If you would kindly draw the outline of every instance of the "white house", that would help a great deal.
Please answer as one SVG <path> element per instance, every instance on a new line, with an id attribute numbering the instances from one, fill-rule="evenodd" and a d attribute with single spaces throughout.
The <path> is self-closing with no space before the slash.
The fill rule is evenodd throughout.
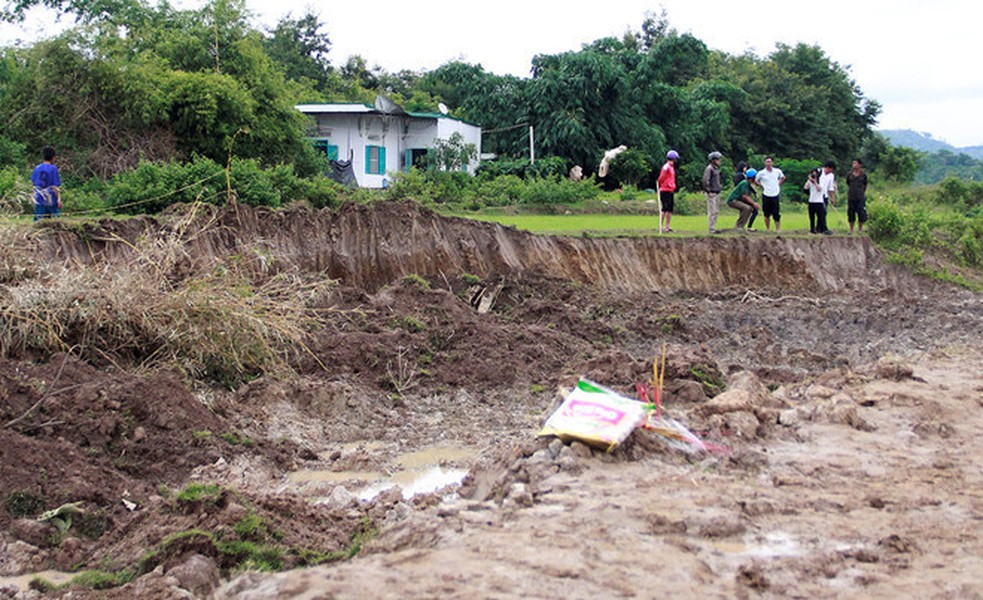
<path id="1" fill-rule="evenodd" d="M 455 133 L 460 133 L 465 144 L 473 144 L 477 151 L 476 157 L 465 169 L 472 174 L 478 166 L 481 147 L 481 128 L 474 124 L 441 113 L 420 113 L 408 112 L 380 95 L 374 106 L 360 103 L 306 104 L 297 105 L 296 109 L 314 118 L 314 124 L 309 135 L 315 146 L 324 152 L 328 158 L 338 161 L 351 161 L 354 175 L 359 186 L 369 188 L 381 188 L 386 186 L 393 172 L 407 170 L 432 148 L 438 139 L 447 140 Z"/>

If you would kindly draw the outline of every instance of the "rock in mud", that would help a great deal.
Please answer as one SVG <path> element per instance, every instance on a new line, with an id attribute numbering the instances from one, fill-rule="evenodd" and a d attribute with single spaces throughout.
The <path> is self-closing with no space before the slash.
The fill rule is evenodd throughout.
<path id="1" fill-rule="evenodd" d="M 754 563 L 740 566 L 736 577 L 738 585 L 748 587 L 754 590 L 761 591 L 766 590 L 769 586 L 768 580 L 764 577 L 763 568 L 760 564 Z"/>
<path id="2" fill-rule="evenodd" d="M 723 516 L 716 516 L 698 525 L 697 530 L 700 536 L 705 538 L 714 539 L 724 538 L 739 535 L 746 532 L 746 527 L 742 521 L 737 517 Z"/>
<path id="3" fill-rule="evenodd" d="M 791 408 L 780 411 L 778 415 L 778 423 L 786 427 L 795 427 L 801 424 L 804 419 L 803 419 L 800 408 Z"/>
<path id="4" fill-rule="evenodd" d="M 45 522 L 41 522 L 33 519 L 17 519 L 11 523 L 9 530 L 10 534 L 16 539 L 40 548 L 52 547 L 57 544 L 56 530 L 52 526 Z"/>
<path id="5" fill-rule="evenodd" d="M 582 442 L 574 441 L 569 446 L 571 453 L 576 457 L 584 459 L 590 459 L 593 455 L 593 451 L 590 446 Z"/>
<path id="6" fill-rule="evenodd" d="M 719 415 L 734 412 L 749 412 L 753 410 L 754 406 L 752 394 L 745 390 L 729 390 L 720 394 L 698 408 L 698 413 L 704 416 Z"/>
<path id="7" fill-rule="evenodd" d="M 163 575 L 163 567 L 159 566 L 151 572 L 119 589 L 121 595 L 118 597 L 141 598 L 150 598 L 187 599 L 199 597 L 180 587 L 180 582 L 174 577 Z"/>
<path id="8" fill-rule="evenodd" d="M 198 554 L 193 554 L 181 564 L 167 571 L 167 575 L 175 578 L 181 588 L 190 592 L 196 597 L 209 597 L 218 586 L 220 579 L 219 569 L 212 559 Z"/>
<path id="9" fill-rule="evenodd" d="M 708 397 L 704 390 L 704 386 L 694 380 L 677 379 L 666 385 L 666 402 L 676 404 L 701 404 L 707 401 Z"/>
<path id="10" fill-rule="evenodd" d="M 323 502 L 323 503 L 333 507 L 342 508 L 348 508 L 354 506 L 358 501 L 357 496 L 348 490 L 345 486 L 340 485 L 334 487 L 330 495 Z"/>
<path id="11" fill-rule="evenodd" d="M 520 483 L 514 483 L 511 487 L 505 499 L 505 506 L 524 507 L 530 507 L 534 504 L 533 496 L 526 484 Z"/>
<path id="12" fill-rule="evenodd" d="M 5 544 L 0 536 L 0 575 L 14 575 L 27 572 L 36 572 L 44 569 L 47 553 L 39 548 L 26 542 L 20 541 L 13 541 Z"/>
<path id="13" fill-rule="evenodd" d="M 676 521 L 670 519 L 661 514 L 650 514 L 645 517 L 648 532 L 655 535 L 674 534 L 681 534 L 686 533 L 688 527 L 685 521 L 680 520 Z"/>
<path id="14" fill-rule="evenodd" d="M 895 358 L 885 357 L 876 363 L 873 368 L 874 373 L 878 378 L 896 381 L 909 380 L 913 378 L 913 367 Z"/>
<path id="15" fill-rule="evenodd" d="M 813 384 L 808 387 L 805 392 L 805 395 L 808 400 L 813 401 L 824 400 L 832 398 L 837 392 L 835 389 L 817 384 Z"/>
<path id="16" fill-rule="evenodd" d="M 750 413 L 767 412 L 772 409 L 782 409 L 787 407 L 786 403 L 781 399 L 771 394 L 758 377 L 753 372 L 743 371 L 734 374 L 729 378 L 727 391 L 716 396 L 706 403 L 698 407 L 697 412 L 705 416 L 716 415 L 737 412 L 746 412 Z"/>
<path id="17" fill-rule="evenodd" d="M 746 439 L 752 439 L 758 436 L 760 426 L 760 422 L 754 413 L 746 411 L 737 411 L 719 415 L 715 415 L 708 422 L 712 430 L 725 431 L 729 432 L 739 438 Z"/>
<path id="18" fill-rule="evenodd" d="M 74 537 L 70 537 L 63 540 L 59 546 L 58 550 L 54 557 L 54 562 L 59 569 L 66 571 L 72 570 L 74 567 L 87 559 L 87 552 L 82 541 Z"/>
<path id="19" fill-rule="evenodd" d="M 815 410 L 816 420 L 821 419 L 826 422 L 836 424 L 844 424 L 862 431 L 873 431 L 877 428 L 859 415 L 858 406 L 851 396 L 840 391 L 828 399 L 817 403 Z"/>

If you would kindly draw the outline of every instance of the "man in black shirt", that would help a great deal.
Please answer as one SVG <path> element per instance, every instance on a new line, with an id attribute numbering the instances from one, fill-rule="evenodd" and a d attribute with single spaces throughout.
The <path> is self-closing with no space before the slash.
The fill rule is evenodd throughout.
<path id="1" fill-rule="evenodd" d="M 862 171 L 862 161 L 858 158 L 853 160 L 851 172 L 847 174 L 846 179 L 848 190 L 848 209 L 847 213 L 850 233 L 852 236 L 854 229 L 854 223 L 858 223 L 858 233 L 862 234 L 863 224 L 867 221 L 868 217 L 866 209 L 866 190 L 868 181 L 867 174 Z"/>

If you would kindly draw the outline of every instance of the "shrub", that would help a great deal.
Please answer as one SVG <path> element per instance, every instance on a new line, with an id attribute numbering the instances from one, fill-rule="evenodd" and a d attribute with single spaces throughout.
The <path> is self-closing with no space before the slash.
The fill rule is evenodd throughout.
<path id="1" fill-rule="evenodd" d="M 224 172 L 221 166 L 207 158 L 197 157 L 191 162 L 184 164 L 174 161 L 166 163 L 143 161 L 133 170 L 116 175 L 107 183 L 107 202 L 114 210 L 129 214 L 156 213 L 177 202 L 192 202 L 197 200 L 218 203 L 225 190 Z"/>
<path id="2" fill-rule="evenodd" d="M 968 181 L 952 177 L 948 177 L 940 183 L 934 198 L 939 204 L 951 206 L 962 209 L 970 209 L 983 205 L 983 182 Z"/>
<path id="3" fill-rule="evenodd" d="M 14 166 L 7 166 L 0 169 L 0 212 L 11 214 L 29 214 L 32 210 L 32 201 L 33 189 L 29 180 L 21 176 L 20 172 Z"/>
<path id="4" fill-rule="evenodd" d="M 538 179 L 527 180 L 525 188 L 522 192 L 520 202 L 524 204 L 546 205 L 565 204 L 572 204 L 596 197 L 600 192 L 592 180 L 574 182 L 564 178 L 536 178 Z"/>
<path id="5" fill-rule="evenodd" d="M 651 156 L 643 151 L 631 148 L 618 155 L 613 161 L 611 166 L 612 176 L 625 185 L 625 187 L 637 187 L 644 177 L 652 171 L 654 166 L 654 162 Z"/>
<path id="6" fill-rule="evenodd" d="M 485 206 L 504 206 L 517 204 L 522 197 L 526 184 L 519 176 L 512 174 L 507 174 L 480 182 L 475 195 L 478 202 Z"/>
<path id="7" fill-rule="evenodd" d="M 433 197 L 430 183 L 425 172 L 414 167 L 407 171 L 398 172 L 393 174 L 390 185 L 386 192 L 387 199 L 394 200 L 413 199 L 422 202 L 432 201 Z"/>
<path id="8" fill-rule="evenodd" d="M 0 135 L 0 165 L 18 166 L 26 164 L 28 160 L 26 147 L 23 143 L 17 142 L 5 136 Z"/>
<path id="9" fill-rule="evenodd" d="M 567 177 L 567 161 L 561 157 L 548 157 L 531 162 L 525 158 L 520 159 L 502 158 L 482 162 L 478 170 L 478 175 L 482 180 L 492 179 L 509 175 L 518 177 L 522 179 L 529 179 L 553 177 Z"/>
<path id="10" fill-rule="evenodd" d="M 884 243 L 894 241 L 901 233 L 904 222 L 904 217 L 900 209 L 893 199 L 886 197 L 872 198 L 868 203 L 869 220 L 866 230 L 873 240 Z"/>
<path id="11" fill-rule="evenodd" d="M 104 185 L 104 192 L 109 206 L 120 212 L 132 214 L 159 212 L 174 203 L 200 201 L 220 205 L 227 202 L 230 191 L 238 202 L 253 206 L 279 206 L 288 201 L 305 200 L 317 208 L 337 205 L 343 192 L 340 185 L 324 176 L 301 178 L 296 175 L 292 166 L 282 164 L 263 169 L 258 161 L 250 159 L 233 159 L 228 174 L 222 165 L 203 157 L 196 157 L 186 164 L 175 161 L 165 163 L 141 162 L 136 169 L 119 174 Z"/>

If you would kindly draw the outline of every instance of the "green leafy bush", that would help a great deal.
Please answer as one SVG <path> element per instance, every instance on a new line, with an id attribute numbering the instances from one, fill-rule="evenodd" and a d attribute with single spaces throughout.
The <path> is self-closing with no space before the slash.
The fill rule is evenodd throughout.
<path id="1" fill-rule="evenodd" d="M 27 153 L 25 144 L 15 141 L 3 135 L 0 135 L 0 165 L 16 167 L 27 163 Z"/>
<path id="2" fill-rule="evenodd" d="M 432 192 L 430 184 L 425 172 L 414 167 L 407 171 L 403 171 L 393 174 L 389 187 L 386 192 L 387 199 L 396 200 L 413 199 L 425 203 L 433 200 Z"/>
<path id="3" fill-rule="evenodd" d="M 601 192 L 591 180 L 575 182 L 565 178 L 555 178 L 539 178 L 528 180 L 520 198 L 520 204 L 541 205 L 572 204 L 596 197 Z"/>
<path id="4" fill-rule="evenodd" d="M 484 206 L 505 206 L 517 204 L 522 197 L 526 184 L 518 175 L 508 174 L 483 181 L 479 184 L 475 199 Z"/>
<path id="5" fill-rule="evenodd" d="M 879 242 L 889 242 L 894 240 L 900 235 L 903 228 L 904 220 L 901 210 L 895 201 L 890 197 L 885 196 L 871 199 L 868 203 L 868 213 L 870 219 L 866 226 L 866 230 L 872 239 Z"/>
<path id="6" fill-rule="evenodd" d="M 652 171 L 655 165 L 654 161 L 648 153 L 634 148 L 630 148 L 617 156 L 612 163 L 611 168 L 612 176 L 624 184 L 625 187 L 637 187 L 642 180 Z"/>
<path id="7" fill-rule="evenodd" d="M 478 170 L 479 178 L 488 180 L 508 175 L 516 176 L 522 179 L 528 179 L 550 177 L 565 177 L 567 173 L 567 163 L 565 159 L 556 156 L 543 158 L 531 163 L 528 159 L 499 158 L 482 162 Z"/>
<path id="8" fill-rule="evenodd" d="M 950 177 L 943 180 L 939 185 L 935 198 L 939 204 L 952 206 L 957 208 L 969 210 L 983 205 L 983 182 L 976 182 Z"/>
<path id="9" fill-rule="evenodd" d="M 30 181 L 21 175 L 17 169 L 11 166 L 7 166 L 0 169 L 0 212 L 11 214 L 19 214 L 30 213 L 32 209 L 32 187 Z"/>
<path id="10" fill-rule="evenodd" d="M 297 177 L 292 166 L 282 164 L 263 169 L 258 161 L 250 159 L 233 159 L 228 175 L 223 165 L 199 156 L 186 163 L 174 161 L 165 163 L 141 162 L 136 169 L 119 174 L 106 183 L 104 191 L 108 206 L 119 212 L 134 214 L 159 212 L 174 203 L 201 201 L 220 205 L 227 202 L 230 194 L 239 202 L 247 205 L 276 207 L 286 202 L 303 200 L 318 208 L 338 205 L 343 193 L 341 186 L 322 175 L 305 178 Z"/>

